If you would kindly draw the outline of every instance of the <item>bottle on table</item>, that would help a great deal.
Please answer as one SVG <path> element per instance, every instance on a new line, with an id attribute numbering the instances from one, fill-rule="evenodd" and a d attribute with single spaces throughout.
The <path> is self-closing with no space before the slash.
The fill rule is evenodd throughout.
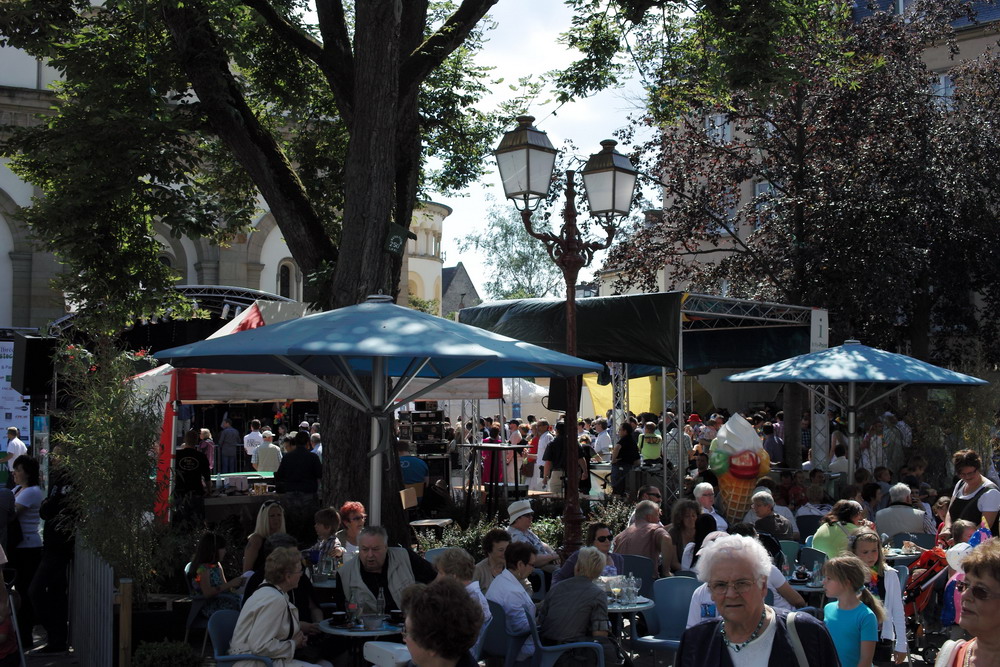
<path id="1" fill-rule="evenodd" d="M 385 601 L 384 590 L 380 587 L 376 602 L 376 615 L 380 616 L 384 615 L 385 609 Z"/>

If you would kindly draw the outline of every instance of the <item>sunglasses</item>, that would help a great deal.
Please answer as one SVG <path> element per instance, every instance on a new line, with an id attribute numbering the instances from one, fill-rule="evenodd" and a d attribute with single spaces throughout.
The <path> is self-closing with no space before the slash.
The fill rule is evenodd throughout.
<path id="1" fill-rule="evenodd" d="M 348 519 L 346 520 L 350 522 L 359 521 L 365 521 L 367 517 L 365 515 L 361 515 L 359 516 L 355 516 Z"/>
<path id="2" fill-rule="evenodd" d="M 965 580 L 956 582 L 955 588 L 959 593 L 963 593 L 968 590 L 971 590 L 972 596 L 978 600 L 983 601 L 994 599 L 1000 599 L 1000 595 L 992 593 L 985 586 L 979 585 L 971 585 Z"/>
<path id="3" fill-rule="evenodd" d="M 597 542 L 608 542 L 612 540 L 614 536 L 608 535 L 606 536 L 600 536 L 595 538 Z"/>

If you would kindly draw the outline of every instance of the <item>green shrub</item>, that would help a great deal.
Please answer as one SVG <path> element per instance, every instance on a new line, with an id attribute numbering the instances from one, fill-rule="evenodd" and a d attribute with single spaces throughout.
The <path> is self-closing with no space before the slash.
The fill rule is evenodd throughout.
<path id="1" fill-rule="evenodd" d="M 478 561 L 485 557 L 481 544 L 486 533 L 497 527 L 506 528 L 506 524 L 500 521 L 498 516 L 490 516 L 482 518 L 471 524 L 466 528 L 462 528 L 457 522 L 444 529 L 441 540 L 438 540 L 434 532 L 419 531 L 417 536 L 420 553 L 426 553 L 429 549 L 447 547 L 460 547 L 467 551 Z"/>
<path id="2" fill-rule="evenodd" d="M 625 502 L 616 496 L 612 496 L 610 500 L 604 502 L 593 506 L 591 514 L 588 518 L 590 523 L 595 522 L 602 522 L 606 524 L 610 527 L 612 534 L 617 535 L 628 527 L 628 522 L 635 505 Z"/>
<path id="3" fill-rule="evenodd" d="M 132 663 L 133 667 L 199 667 L 202 663 L 200 658 L 187 643 L 178 641 L 166 641 L 162 642 L 141 642 L 134 653 Z"/>

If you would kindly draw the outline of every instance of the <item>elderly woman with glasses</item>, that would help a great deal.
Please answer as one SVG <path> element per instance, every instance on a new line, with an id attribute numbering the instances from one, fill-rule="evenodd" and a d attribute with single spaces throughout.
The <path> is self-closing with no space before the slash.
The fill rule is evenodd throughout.
<path id="1" fill-rule="evenodd" d="M 357 555 L 359 550 L 358 543 L 358 538 L 362 529 L 364 528 L 367 517 L 363 504 L 356 501 L 350 501 L 344 503 L 340 509 L 340 516 L 343 523 L 343 528 L 337 532 L 336 536 L 345 552 L 344 555 L 345 561 Z"/>
<path id="2" fill-rule="evenodd" d="M 690 627 L 683 633 L 675 665 L 679 667 L 731 667 L 737 664 L 741 667 L 764 667 L 770 664 L 807 664 L 811 667 L 837 667 L 839 663 L 833 642 L 824 625 L 809 614 L 797 613 L 792 621 L 795 633 L 791 635 L 788 626 L 790 612 L 765 605 L 768 577 L 771 572 L 772 562 L 766 549 L 754 539 L 738 535 L 730 535 L 717 539 L 702 551 L 697 566 L 698 578 L 707 585 L 720 618 Z M 805 661 L 797 659 L 799 653 Z"/>
<path id="3" fill-rule="evenodd" d="M 246 602 L 241 611 L 232 635 L 230 654 L 251 654 L 271 658 L 274 667 L 297 667 L 328 666 L 332 663 L 321 660 L 316 664 L 295 659 L 295 652 L 305 647 L 307 639 L 299 624 L 298 609 L 289 598 L 288 593 L 297 587 L 302 575 L 302 559 L 299 551 L 293 547 L 276 548 L 267 558 L 265 564 L 265 581 Z M 255 660 L 241 660 L 235 663 L 235 667 L 253 667 L 261 663 Z"/>
<path id="4" fill-rule="evenodd" d="M 958 624 L 973 637 L 968 641 L 948 641 L 942 647 L 935 665 L 939 667 L 978 667 L 1000 664 L 1000 633 L 995 632 L 1000 622 L 1000 539 L 991 539 L 974 548 L 962 563 L 965 579 L 956 583 L 956 589 L 961 595 L 961 618 Z"/>
<path id="5" fill-rule="evenodd" d="M 586 537 L 588 545 L 596 548 L 605 558 L 603 569 L 599 576 L 613 576 L 625 574 L 623 555 L 610 552 L 614 535 L 607 524 L 599 522 L 589 524 Z M 577 560 L 579 556 L 579 550 L 570 555 L 562 567 L 552 574 L 552 585 L 574 576 Z"/>

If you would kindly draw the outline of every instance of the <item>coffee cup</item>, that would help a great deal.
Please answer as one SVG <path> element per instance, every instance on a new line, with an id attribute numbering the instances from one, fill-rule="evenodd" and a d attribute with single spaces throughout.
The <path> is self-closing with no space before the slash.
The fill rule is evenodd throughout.
<path id="1" fill-rule="evenodd" d="M 341 626 L 346 625 L 347 621 L 347 612 L 343 611 L 334 611 L 330 619 L 330 624 L 334 626 Z"/>
<path id="2" fill-rule="evenodd" d="M 405 621 L 403 611 L 398 609 L 394 609 L 389 611 L 390 622 L 394 624 L 401 624 Z"/>

